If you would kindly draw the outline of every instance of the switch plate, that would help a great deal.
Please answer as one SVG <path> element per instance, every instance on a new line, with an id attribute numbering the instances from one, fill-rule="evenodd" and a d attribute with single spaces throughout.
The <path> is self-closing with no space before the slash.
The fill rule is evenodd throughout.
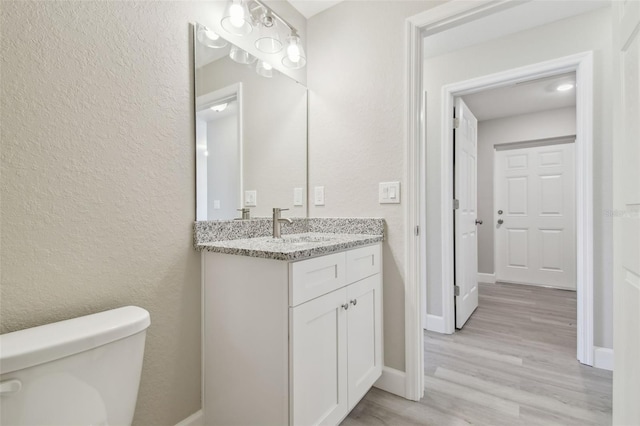
<path id="1" fill-rule="evenodd" d="M 302 188 L 296 187 L 298 188 L 294 188 L 294 194 L 293 205 L 296 206 L 303 206 L 303 188 Z"/>
<path id="2" fill-rule="evenodd" d="M 213 209 L 216 210 L 220 209 L 221 208 L 220 205 L 220 200 L 214 200 L 213 203 Z"/>
<path id="3" fill-rule="evenodd" d="M 246 191 L 245 192 L 245 207 L 256 207 L 257 205 L 257 191 L 255 190 L 248 190 Z"/>
<path id="4" fill-rule="evenodd" d="M 325 203 L 325 201 L 324 186 L 316 186 L 314 189 L 314 205 L 319 206 L 323 206 Z"/>
<path id="5" fill-rule="evenodd" d="M 400 182 L 381 182 L 379 185 L 379 204 L 400 204 Z"/>

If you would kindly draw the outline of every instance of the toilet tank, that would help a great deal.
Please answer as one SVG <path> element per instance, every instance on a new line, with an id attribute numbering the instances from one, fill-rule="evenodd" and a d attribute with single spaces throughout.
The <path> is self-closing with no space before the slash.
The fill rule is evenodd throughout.
<path id="1" fill-rule="evenodd" d="M 142 366 L 146 331 L 150 323 L 149 312 L 133 305 L 64 321 L 0 335 L 0 426 L 35 425 L 41 426 L 48 425 L 130 425 L 134 414 Z"/>

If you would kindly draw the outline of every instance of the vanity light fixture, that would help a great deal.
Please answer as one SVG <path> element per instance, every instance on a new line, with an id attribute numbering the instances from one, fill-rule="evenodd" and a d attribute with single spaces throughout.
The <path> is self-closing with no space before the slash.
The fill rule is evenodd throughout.
<path id="1" fill-rule="evenodd" d="M 562 83 L 564 84 L 559 84 L 556 89 L 557 91 L 561 91 L 562 92 L 570 90 L 574 88 L 574 84 L 572 83 Z"/>
<path id="2" fill-rule="evenodd" d="M 228 42 L 221 37 L 216 33 L 205 26 L 201 26 L 198 28 L 197 37 L 199 42 L 204 45 L 211 48 L 223 48 L 227 46 Z"/>
<path id="3" fill-rule="evenodd" d="M 252 18 L 250 14 L 245 0 L 231 0 L 229 4 L 227 5 L 223 19 L 221 20 L 221 24 L 224 29 L 230 33 L 239 36 L 250 34 L 253 28 L 252 23 Z"/>
<path id="4" fill-rule="evenodd" d="M 297 29 L 275 12 L 261 0 L 228 0 L 224 16 L 221 22 L 222 27 L 228 32 L 237 36 L 245 36 L 252 32 L 254 26 L 258 28 L 258 36 L 253 36 L 256 49 L 266 54 L 277 54 L 283 50 L 280 31 L 289 31 L 286 40 L 286 51 L 281 60 L 284 66 L 291 69 L 300 69 L 306 65 L 306 56 Z"/>
<path id="5" fill-rule="evenodd" d="M 256 67 L 256 72 L 260 75 L 264 77 L 271 78 L 273 75 L 273 67 L 267 62 L 258 59 Z"/>

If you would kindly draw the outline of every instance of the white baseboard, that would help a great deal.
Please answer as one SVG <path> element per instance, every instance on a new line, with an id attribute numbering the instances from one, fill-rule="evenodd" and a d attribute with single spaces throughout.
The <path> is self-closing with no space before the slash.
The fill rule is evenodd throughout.
<path id="1" fill-rule="evenodd" d="M 440 333 L 445 333 L 444 326 L 444 317 L 435 315 L 427 314 L 425 320 L 425 327 L 428 331 L 432 331 Z"/>
<path id="2" fill-rule="evenodd" d="M 385 391 L 396 395 L 405 398 L 406 393 L 405 380 L 406 373 L 389 367 L 383 366 L 382 375 L 376 382 L 374 386 Z"/>
<path id="3" fill-rule="evenodd" d="M 203 410 L 198 411 L 187 418 L 178 423 L 176 426 L 204 426 Z"/>
<path id="4" fill-rule="evenodd" d="M 495 273 L 490 274 L 488 273 L 482 273 L 478 272 L 477 274 L 477 278 L 478 282 L 494 284 L 496 283 L 496 278 Z"/>
<path id="5" fill-rule="evenodd" d="M 611 371 L 613 371 L 614 365 L 614 353 L 613 349 L 594 346 L 594 367 Z"/>

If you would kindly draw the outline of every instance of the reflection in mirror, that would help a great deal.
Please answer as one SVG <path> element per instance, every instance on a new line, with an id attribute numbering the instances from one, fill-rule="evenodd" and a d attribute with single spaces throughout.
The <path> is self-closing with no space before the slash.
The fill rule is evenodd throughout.
<path id="1" fill-rule="evenodd" d="M 272 207 L 289 208 L 288 216 L 307 217 L 307 91 L 305 87 L 270 67 L 269 63 L 258 60 L 199 24 L 195 24 L 194 46 L 195 70 L 196 130 L 196 220 L 224 220 L 242 217 L 238 209 L 249 208 L 253 217 L 271 217 Z"/>

